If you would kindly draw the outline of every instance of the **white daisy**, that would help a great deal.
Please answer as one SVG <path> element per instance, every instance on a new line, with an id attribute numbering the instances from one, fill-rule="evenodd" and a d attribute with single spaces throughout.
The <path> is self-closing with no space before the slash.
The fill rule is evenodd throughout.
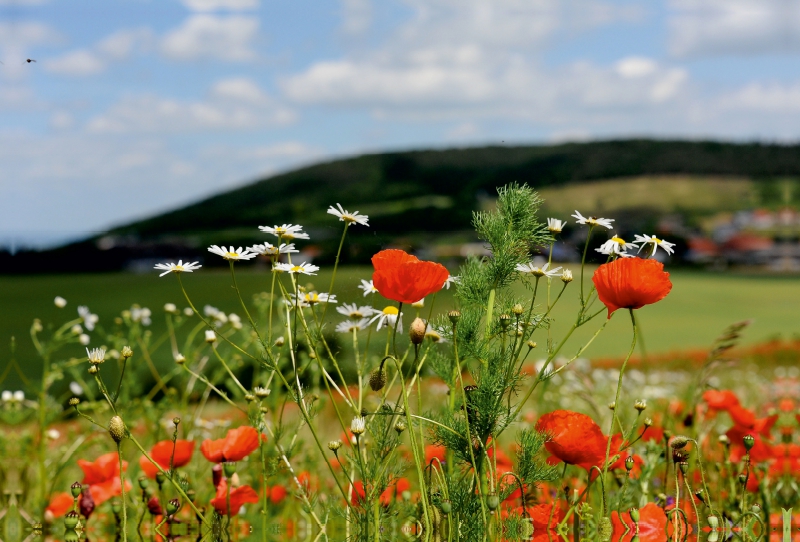
<path id="1" fill-rule="evenodd" d="M 627 252 L 623 250 L 617 250 L 616 245 L 611 244 L 610 240 L 605 243 L 599 248 L 595 249 L 598 253 L 609 256 L 622 257 L 633 257 L 634 255 Z"/>
<path id="2" fill-rule="evenodd" d="M 248 248 L 251 252 L 266 256 L 275 256 L 282 254 L 298 253 L 299 251 L 295 248 L 294 244 L 281 243 L 278 247 L 268 243 L 254 245 Z"/>
<path id="3" fill-rule="evenodd" d="M 310 275 L 315 275 L 319 268 L 318 266 L 312 265 L 304 262 L 304 263 L 297 265 L 286 263 L 277 263 L 273 266 L 273 270 L 278 271 L 292 273 L 300 273 Z"/>
<path id="4" fill-rule="evenodd" d="M 444 288 L 449 289 L 452 283 L 460 284 L 461 279 L 459 276 L 455 276 L 449 275 L 444 284 Z"/>
<path id="5" fill-rule="evenodd" d="M 60 296 L 56 296 L 54 300 L 54 303 L 56 307 L 61 308 L 65 307 L 67 303 L 66 299 Z"/>
<path id="6" fill-rule="evenodd" d="M 94 330 L 95 324 L 99 321 L 99 317 L 95 314 L 92 314 L 89 310 L 87 306 L 79 306 L 77 309 L 78 314 L 83 320 L 85 326 L 87 330 L 92 331 Z"/>
<path id="7" fill-rule="evenodd" d="M 420 309 L 424 307 L 424 298 L 421 299 L 411 304 L 412 307 L 416 309 Z"/>
<path id="8" fill-rule="evenodd" d="M 402 313 L 398 313 L 398 308 L 393 306 L 388 306 L 376 314 L 369 322 L 370 323 L 378 321 L 378 324 L 376 330 L 380 330 L 384 326 L 388 326 L 393 329 L 396 324 L 398 325 L 397 331 L 402 333 Z M 399 323 L 397 321 L 398 315 L 401 319 Z"/>
<path id="9" fill-rule="evenodd" d="M 280 239 L 290 240 L 295 239 L 310 239 L 307 233 L 302 232 L 303 226 L 300 225 L 284 224 L 283 225 L 270 227 L 266 226 L 259 226 L 259 229 L 263 232 L 271 234 L 276 236 Z"/>
<path id="10" fill-rule="evenodd" d="M 131 307 L 131 317 L 132 321 L 136 322 L 140 322 L 142 325 L 146 326 L 150 325 L 151 321 L 151 316 L 152 314 L 150 309 L 145 307 L 143 308 L 137 306 Z"/>
<path id="11" fill-rule="evenodd" d="M 644 234 L 646 235 L 635 235 L 635 242 L 641 243 L 640 250 L 647 244 L 652 244 L 653 246 L 650 255 L 654 255 L 658 247 L 660 247 L 670 255 L 674 253 L 673 247 L 675 244 L 666 241 L 655 236 L 651 236 Z"/>
<path id="12" fill-rule="evenodd" d="M 368 227 L 368 216 L 364 215 L 359 215 L 358 211 L 351 213 L 343 209 L 341 205 L 337 203 L 338 210 L 331 205 L 327 211 L 328 213 L 339 217 L 340 221 L 344 221 L 348 224 L 357 223 Z"/>
<path id="13" fill-rule="evenodd" d="M 363 297 L 365 297 L 371 294 L 379 292 L 374 285 L 372 280 L 367 281 L 361 278 L 361 285 L 357 287 L 364 291 Z"/>
<path id="14" fill-rule="evenodd" d="M 547 229 L 552 233 L 561 233 L 563 229 L 567 222 L 559 219 L 553 218 L 547 218 L 547 225 L 548 223 Z"/>
<path id="15" fill-rule="evenodd" d="M 578 224 L 587 224 L 591 226 L 602 226 L 608 229 L 612 229 L 611 223 L 614 219 L 599 218 L 593 217 L 584 217 L 576 210 L 572 217 L 576 218 Z"/>
<path id="16" fill-rule="evenodd" d="M 256 257 L 258 255 L 252 252 L 248 249 L 242 249 L 242 247 L 235 249 L 233 246 L 229 247 L 213 245 L 207 249 L 208 251 L 218 255 L 227 260 L 237 261 L 240 260 L 248 260 Z"/>
<path id="17" fill-rule="evenodd" d="M 426 328 L 425 338 L 430 339 L 432 342 L 437 343 L 447 342 L 443 335 L 442 330 L 435 328 L 429 323 Z"/>
<path id="18" fill-rule="evenodd" d="M 358 306 L 354 303 L 350 304 L 346 304 L 336 308 L 337 312 L 346 316 L 353 320 L 360 320 L 372 316 L 376 311 L 372 306 Z"/>
<path id="19" fill-rule="evenodd" d="M 610 255 L 611 254 L 621 254 L 625 252 L 630 248 L 638 248 L 637 244 L 631 242 L 627 242 L 620 237 L 615 235 L 604 243 L 596 250 L 602 254 Z"/>
<path id="20" fill-rule="evenodd" d="M 337 303 L 335 294 L 319 293 L 313 291 L 309 292 L 300 294 L 300 301 L 307 303 L 310 306 L 319 303 Z M 296 298 L 295 294 L 291 294 L 293 304 Z"/>
<path id="21" fill-rule="evenodd" d="M 181 259 L 177 264 L 173 263 L 159 263 L 154 266 L 155 269 L 165 271 L 158 276 L 163 276 L 171 272 L 177 273 L 184 272 L 192 272 L 203 266 L 196 262 L 188 262 L 184 264 Z"/>
<path id="22" fill-rule="evenodd" d="M 105 362 L 105 355 L 106 351 L 101 348 L 97 348 L 90 350 L 87 348 L 86 350 L 89 362 L 95 364 L 99 364 Z"/>
<path id="23" fill-rule="evenodd" d="M 370 323 L 370 322 L 367 318 L 363 318 L 359 320 L 348 320 L 341 322 L 336 326 L 335 331 L 342 333 L 351 333 L 360 331 L 366 329 Z"/>
<path id="24" fill-rule="evenodd" d="M 350 431 L 355 435 L 359 435 L 365 432 L 366 428 L 366 422 L 364 417 L 356 417 L 352 419 Z"/>
<path id="25" fill-rule="evenodd" d="M 546 263 L 540 267 L 534 264 L 534 262 L 530 262 L 526 264 L 517 264 L 516 270 L 522 273 L 529 274 L 538 277 L 554 277 L 560 275 L 561 266 L 553 269 L 548 269 L 550 264 Z"/>

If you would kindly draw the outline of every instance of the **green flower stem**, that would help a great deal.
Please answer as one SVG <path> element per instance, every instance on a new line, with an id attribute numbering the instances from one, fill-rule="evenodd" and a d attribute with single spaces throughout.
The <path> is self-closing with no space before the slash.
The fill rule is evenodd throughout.
<path id="1" fill-rule="evenodd" d="M 117 442 L 117 448 L 119 463 L 119 473 L 121 488 L 121 496 L 123 512 L 122 527 L 122 538 L 123 542 L 127 542 L 127 508 L 125 490 L 125 483 L 123 467 L 123 462 L 121 452 L 121 447 L 120 442 Z"/>
<path id="2" fill-rule="evenodd" d="M 248 393 L 247 389 L 244 387 L 229 367 L 222 356 L 221 356 L 216 348 L 212 342 L 211 346 L 212 350 L 217 358 L 223 366 L 228 374 L 233 380 L 244 394 Z"/>
<path id="3" fill-rule="evenodd" d="M 242 298 L 240 290 L 237 283 L 234 268 L 234 260 L 229 261 L 233 286 L 244 312 L 250 323 L 252 328 L 259 340 L 265 350 L 269 349 L 268 346 L 264 341 L 259 331 L 258 327 L 255 323 L 247 307 Z"/>
<path id="4" fill-rule="evenodd" d="M 344 241 L 347 233 L 350 222 L 346 221 L 344 227 L 338 248 L 336 256 L 333 270 L 331 280 L 328 291 L 328 295 L 330 296 L 334 285 L 339 263 Z M 326 314 L 327 308 L 327 304 L 326 304 L 321 318 L 323 321 Z"/>
<path id="5" fill-rule="evenodd" d="M 584 248 L 581 261 L 580 280 L 580 300 L 582 310 L 585 306 L 584 293 L 584 273 L 586 257 L 590 240 L 593 232 L 594 226 L 590 225 L 588 230 L 587 237 Z"/>
<path id="6" fill-rule="evenodd" d="M 226 393 L 223 392 L 211 383 L 208 379 L 203 376 L 193 372 L 184 364 L 184 369 L 197 379 L 206 384 L 210 388 L 214 390 L 219 396 L 229 404 L 235 408 L 246 414 L 248 412 L 240 407 L 228 397 Z"/>
<path id="7" fill-rule="evenodd" d="M 493 316 L 493 308 L 496 295 L 496 288 L 492 288 L 489 293 L 489 297 L 487 303 L 486 318 L 485 331 L 485 335 L 488 336 L 490 329 Z"/>

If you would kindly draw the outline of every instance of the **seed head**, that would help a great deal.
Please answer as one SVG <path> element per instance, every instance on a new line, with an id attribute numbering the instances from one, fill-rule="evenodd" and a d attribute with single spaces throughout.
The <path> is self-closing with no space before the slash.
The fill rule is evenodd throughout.
<path id="1" fill-rule="evenodd" d="M 78 498 L 80 494 L 82 489 L 82 485 L 78 482 L 76 481 L 70 487 L 73 498 Z"/>
<path id="2" fill-rule="evenodd" d="M 755 440 L 753 436 L 749 434 L 748 434 L 743 437 L 743 443 L 746 450 L 748 452 L 752 449 L 755 443 Z"/>
<path id="3" fill-rule="evenodd" d="M 424 321 L 418 317 L 413 320 L 413 321 L 409 329 L 409 335 L 410 339 L 413 344 L 418 345 L 422 343 L 425 337 L 426 325 Z"/>
<path id="4" fill-rule="evenodd" d="M 169 501 L 168 501 L 166 509 L 168 514 L 170 515 L 174 515 L 180 508 L 180 501 L 177 499 L 173 499 Z"/>
<path id="5" fill-rule="evenodd" d="M 109 423 L 108 430 L 112 438 L 115 442 L 119 444 L 126 436 L 125 425 L 121 417 L 117 416 L 113 416 Z"/>
<path id="6" fill-rule="evenodd" d="M 634 459 L 632 456 L 628 456 L 625 460 L 625 467 L 628 472 L 630 472 L 633 468 L 635 464 Z"/>
<path id="7" fill-rule="evenodd" d="M 237 464 L 234 462 L 227 462 L 223 463 L 223 471 L 226 477 L 231 477 L 236 471 Z"/>
<path id="8" fill-rule="evenodd" d="M 369 380 L 369 384 L 371 389 L 376 392 L 384 388 L 387 380 L 386 376 L 386 372 L 382 368 L 378 368 L 371 373 Z"/>
<path id="9" fill-rule="evenodd" d="M 69 405 L 70 406 L 75 407 L 79 405 L 80 403 L 80 399 L 77 397 L 74 397 L 70 398 L 68 403 Z"/>
<path id="10" fill-rule="evenodd" d="M 674 437 L 671 441 L 670 445 L 674 450 L 682 449 L 689 443 L 690 439 L 687 437 L 679 435 Z"/>
<path id="11" fill-rule="evenodd" d="M 448 313 L 448 317 L 453 325 L 457 324 L 461 317 L 461 312 L 457 310 L 453 310 Z"/>

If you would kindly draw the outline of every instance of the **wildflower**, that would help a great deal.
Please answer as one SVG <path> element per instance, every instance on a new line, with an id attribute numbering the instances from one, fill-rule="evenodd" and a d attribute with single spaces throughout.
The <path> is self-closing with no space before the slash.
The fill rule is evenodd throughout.
<path id="1" fill-rule="evenodd" d="M 359 320 L 349 320 L 341 322 L 336 326 L 335 331 L 342 333 L 351 333 L 360 331 L 367 328 L 371 322 L 367 318 L 363 318 Z"/>
<path id="2" fill-rule="evenodd" d="M 230 313 L 228 316 L 228 320 L 231 324 L 232 327 L 237 330 L 242 328 L 242 322 L 241 317 L 234 313 Z"/>
<path id="3" fill-rule="evenodd" d="M 207 249 L 208 251 L 218 255 L 229 261 L 248 260 L 256 257 L 258 255 L 252 252 L 248 249 L 243 250 L 241 246 L 235 250 L 233 246 L 229 247 L 213 245 Z"/>
<path id="4" fill-rule="evenodd" d="M 256 396 L 260 399 L 263 399 L 269 396 L 271 392 L 271 390 L 263 387 L 258 387 L 258 386 L 254 388 L 254 392 Z"/>
<path id="5" fill-rule="evenodd" d="M 92 314 L 89 310 L 87 306 L 79 306 L 77 310 L 78 313 L 81 318 L 82 319 L 87 330 L 92 331 L 94 330 L 95 324 L 99 321 L 99 317 L 95 314 Z"/>
<path id="6" fill-rule="evenodd" d="M 665 511 L 656 504 L 651 502 L 638 509 L 638 521 L 633 520 L 631 513 L 612 511 L 611 518 L 613 529 L 612 540 L 628 541 L 637 538 L 643 542 L 653 542 L 667 539 L 665 533 L 668 520 Z"/>
<path id="7" fill-rule="evenodd" d="M 411 304 L 412 307 L 416 309 L 420 309 L 424 307 L 424 298 L 421 299 Z"/>
<path id="8" fill-rule="evenodd" d="M 258 433 L 255 428 L 248 426 L 243 426 L 236 429 L 229 430 L 225 438 L 214 440 L 208 439 L 203 441 L 201 445 L 201 451 L 208 460 L 215 463 L 240 461 L 246 457 L 259 447 L 259 438 Z"/>
<path id="9" fill-rule="evenodd" d="M 186 317 L 190 317 L 194 315 L 194 310 L 190 307 L 185 307 L 183 311 L 183 312 Z"/>
<path id="10" fill-rule="evenodd" d="M 447 341 L 443 338 L 441 330 L 435 328 L 429 323 L 426 328 L 425 334 L 425 338 L 429 339 L 435 343 L 445 342 Z"/>
<path id="11" fill-rule="evenodd" d="M 287 272 L 292 274 L 296 273 L 300 273 L 308 275 L 315 275 L 319 268 L 318 266 L 312 265 L 304 262 L 304 263 L 297 265 L 286 263 L 278 263 L 274 265 L 273 270 L 284 272 Z"/>
<path id="12" fill-rule="evenodd" d="M 215 342 L 216 340 L 216 333 L 212 330 L 205 330 L 205 342 L 210 343 L 208 344 Z"/>
<path id="13" fill-rule="evenodd" d="M 288 244 L 282 243 L 278 246 L 267 243 L 253 245 L 247 249 L 253 252 L 265 256 L 273 257 L 282 254 L 298 253 L 299 251 L 295 248 L 294 244 Z"/>
<path id="14" fill-rule="evenodd" d="M 540 266 L 535 265 L 535 262 L 530 262 L 526 264 L 517 264 L 516 270 L 522 273 L 530 274 L 536 277 L 546 277 L 551 278 L 559 275 L 562 268 L 560 266 L 553 269 L 549 269 L 549 262 L 540 267 Z"/>
<path id="15" fill-rule="evenodd" d="M 64 492 L 58 492 L 53 495 L 45 511 L 45 517 L 51 524 L 53 520 L 64 515 L 72 509 L 74 500 L 71 494 Z"/>
<path id="16" fill-rule="evenodd" d="M 576 210 L 572 217 L 576 218 L 578 224 L 587 224 L 592 227 L 597 226 L 602 226 L 611 229 L 612 227 L 611 223 L 614 219 L 599 218 L 593 217 L 584 217 Z"/>
<path id="17" fill-rule="evenodd" d="M 83 395 L 84 391 L 80 384 L 76 381 L 72 381 L 69 385 L 69 388 L 73 395 Z"/>
<path id="18" fill-rule="evenodd" d="M 422 343 L 425 337 L 426 329 L 426 324 L 422 319 L 417 317 L 413 320 L 411 325 L 409 329 L 409 333 L 410 339 L 413 344 L 418 345 Z"/>
<path id="19" fill-rule="evenodd" d="M 135 322 L 140 322 L 142 325 L 147 326 L 152 322 L 150 318 L 152 314 L 149 308 L 141 308 L 137 306 L 133 306 L 131 310 L 131 319 Z"/>
<path id="20" fill-rule="evenodd" d="M 612 262 L 599 265 L 592 278 L 598 293 L 598 298 L 607 306 L 609 319 L 613 312 L 620 308 L 637 309 L 656 302 L 662 299 L 670 292 L 672 285 L 668 273 L 663 270 L 663 264 L 654 260 L 645 260 L 638 258 L 618 259 Z"/>
<path id="21" fill-rule="evenodd" d="M 440 290 L 449 276 L 447 269 L 439 263 L 423 261 L 401 250 L 390 249 L 381 251 L 372 257 L 372 262 L 375 269 L 373 276 L 373 282 L 380 294 L 389 299 L 403 303 L 413 303 L 432 293 Z"/>
<path id="22" fill-rule="evenodd" d="M 161 277 L 171 272 L 177 273 L 186 272 L 192 272 L 203 266 L 196 262 L 188 262 L 184 264 L 181 259 L 177 264 L 173 263 L 159 263 L 154 266 L 155 269 L 165 271 L 158 276 Z"/>
<path id="23" fill-rule="evenodd" d="M 81 484 L 88 487 L 88 492 L 95 505 L 99 505 L 111 498 L 121 494 L 122 488 L 120 481 L 120 467 L 118 455 L 115 451 L 101 455 L 93 462 L 79 459 L 78 464 L 85 474 Z M 123 460 L 122 465 L 123 472 L 127 470 L 128 462 Z M 126 492 L 130 490 L 131 484 L 126 479 L 125 484 Z M 86 500 L 86 493 L 82 499 Z"/>
<path id="24" fill-rule="evenodd" d="M 547 229 L 552 233 L 561 233 L 563 229 L 567 222 L 559 219 L 553 218 L 547 218 L 547 225 L 548 223 Z"/>
<path id="25" fill-rule="evenodd" d="M 647 244 L 652 244 L 652 249 L 650 253 L 650 257 L 654 255 L 659 247 L 663 249 L 669 255 L 673 254 L 675 244 L 666 241 L 655 236 L 651 236 L 644 234 L 646 235 L 636 235 L 634 241 L 637 243 L 641 243 L 640 250 Z"/>
<path id="26" fill-rule="evenodd" d="M 83 332 L 83 328 L 78 324 L 74 324 L 70 329 L 70 332 L 75 335 L 79 335 Z M 41 331 L 41 324 L 39 321 L 39 325 L 37 331 Z M 33 322 L 36 323 L 37 321 Z"/>
<path id="27" fill-rule="evenodd" d="M 100 348 L 95 348 L 90 351 L 87 347 L 86 351 L 87 351 L 88 360 L 93 364 L 99 364 L 105 362 L 105 350 Z"/>
<path id="28" fill-rule="evenodd" d="M 340 221 L 344 221 L 348 225 L 355 223 L 368 226 L 368 216 L 364 215 L 359 215 L 358 211 L 351 213 L 343 209 L 341 205 L 337 203 L 338 210 L 331 205 L 327 211 L 327 213 L 339 217 Z"/>
<path id="29" fill-rule="evenodd" d="M 397 324 L 397 331 L 402 332 L 402 313 L 401 314 L 395 306 L 387 306 L 369 321 L 369 324 L 378 320 L 378 324 L 376 330 L 380 330 L 385 324 L 391 328 L 393 328 Z M 396 323 L 399 315 L 400 319 L 400 323 Z"/>
<path id="30" fill-rule="evenodd" d="M 599 426 L 588 415 L 565 410 L 557 410 L 539 417 L 536 427 L 537 431 L 548 434 L 548 439 L 544 447 L 559 461 L 580 466 L 588 470 L 595 466 L 601 466 L 605 459 L 607 440 Z"/>
<path id="31" fill-rule="evenodd" d="M 65 307 L 67 303 L 66 299 L 60 296 L 56 296 L 54 300 L 54 303 L 56 307 L 61 308 Z"/>
<path id="32" fill-rule="evenodd" d="M 354 303 L 352 304 L 344 304 L 341 306 L 336 308 L 337 312 L 348 317 L 352 320 L 360 320 L 371 316 L 377 311 L 370 306 L 358 306 Z"/>
<path id="33" fill-rule="evenodd" d="M 355 435 L 359 435 L 364 433 L 366 429 L 366 422 L 364 417 L 354 417 L 351 423 L 350 431 Z"/>
<path id="34" fill-rule="evenodd" d="M 179 353 L 175 353 L 174 356 L 175 363 L 181 365 L 179 364 L 183 364 L 186 362 L 186 358 L 183 354 Z"/>
<path id="35" fill-rule="evenodd" d="M 166 303 L 163 308 L 163 310 L 167 313 L 173 314 L 177 314 L 178 313 L 176 305 L 172 303 Z"/>
<path id="36" fill-rule="evenodd" d="M 241 510 L 243 505 L 247 503 L 259 503 L 259 498 L 258 494 L 250 485 L 243 485 L 230 490 L 228 494 L 228 483 L 224 478 L 217 488 L 215 498 L 210 501 L 210 503 L 220 515 L 237 515 Z M 230 503 L 230 512 L 227 504 Z"/>
<path id="37" fill-rule="evenodd" d="M 282 226 L 266 227 L 268 226 L 259 226 L 259 229 L 263 232 L 277 236 L 280 240 L 305 239 L 310 239 L 307 233 L 302 232 L 302 226 L 300 225 L 283 224 Z"/>
<path id="38" fill-rule="evenodd" d="M 91 341 L 91 340 L 90 336 L 84 333 L 85 334 L 80 334 L 78 338 L 81 345 L 87 346 Z"/>
<path id="39" fill-rule="evenodd" d="M 615 235 L 602 244 L 600 248 L 594 249 L 599 253 L 607 255 L 615 255 L 630 256 L 624 253 L 630 248 L 636 248 L 639 246 L 634 243 L 627 242 L 619 236 Z"/>
<path id="40" fill-rule="evenodd" d="M 335 294 L 319 293 L 314 291 L 300 294 L 300 300 L 310 306 L 320 303 L 337 303 Z M 293 305 L 296 300 L 296 295 L 291 293 L 292 303 Z"/>
<path id="41" fill-rule="evenodd" d="M 149 454 L 152 461 L 148 460 L 144 455 L 140 457 L 139 463 L 142 470 L 149 478 L 154 479 L 159 471 L 155 464 L 158 464 L 165 472 L 169 470 L 172 457 L 172 466 L 176 468 L 187 465 L 191 460 L 196 443 L 192 441 L 177 439 L 174 444 L 171 440 L 164 440 L 157 443 L 152 447 Z M 174 458 L 173 455 L 173 447 L 174 449 Z"/>
<path id="42" fill-rule="evenodd" d="M 372 280 L 367 281 L 361 278 L 361 285 L 358 286 L 358 288 L 362 289 L 364 293 L 363 294 L 364 297 L 379 291 L 375 287 Z"/>
<path id="43" fill-rule="evenodd" d="M 573 281 L 573 275 L 571 270 L 567 269 L 565 269 L 562 273 L 561 278 L 562 282 L 566 284 L 567 284 Z"/>
<path id="44" fill-rule="evenodd" d="M 462 281 L 461 280 L 460 276 L 455 276 L 449 275 L 447 279 L 445 280 L 444 287 L 445 289 L 449 289 L 452 283 L 458 284 Z"/>

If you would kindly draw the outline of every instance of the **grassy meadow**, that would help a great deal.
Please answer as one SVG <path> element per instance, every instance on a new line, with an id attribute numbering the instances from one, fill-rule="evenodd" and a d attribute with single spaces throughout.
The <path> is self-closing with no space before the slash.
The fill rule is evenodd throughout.
<path id="1" fill-rule="evenodd" d="M 743 344 L 750 344 L 778 337 L 788 339 L 800 333 L 795 311 L 800 296 L 800 279 L 786 276 L 715 274 L 680 270 L 672 273 L 673 290 L 664 301 L 637 311 L 647 352 L 656 353 L 707 347 L 728 324 L 745 319 L 755 320 L 745 333 Z M 78 305 L 85 305 L 100 316 L 100 327 L 112 328 L 114 318 L 134 304 L 151 309 L 153 322 L 149 328 L 157 338 L 165 329 L 162 307 L 170 301 L 180 308 L 187 306 L 174 277 L 170 274 L 160 279 L 155 271 L 151 274 L 108 274 L 17 276 L 0 276 L 0 358 L 4 367 L 9 358 L 11 337 L 16 337 L 16 358 L 28 377 L 37 378 L 41 365 L 31 344 L 29 329 L 34 318 L 40 318 L 46 328 L 75 317 Z M 198 310 L 208 303 L 226 312 L 243 313 L 232 289 L 229 272 L 220 270 L 202 270 L 184 277 L 184 283 Z M 630 324 L 623 311 L 619 311 L 583 355 L 591 358 L 624 356 L 630 339 Z M 578 285 L 577 268 L 573 266 L 577 281 L 570 284 L 553 313 L 552 339 L 558 341 L 572 323 L 577 309 Z M 342 267 L 334 290 L 341 302 L 368 302 L 357 287 L 360 279 L 371 278 L 371 267 Z M 269 290 L 269 273 L 241 263 L 237 277 L 241 290 L 252 294 Z M 561 352 L 570 357 L 604 323 L 604 312 L 576 332 Z M 453 307 L 452 291 L 444 290 L 437 295 L 434 316 Z M 318 290 L 325 291 L 330 281 L 330 270 L 323 270 L 311 280 Z M 0 386 L 13 389 L 19 382 L 13 373 Z M 69 303 L 63 310 L 54 306 L 53 298 L 62 295 Z M 536 340 L 543 347 L 546 340 L 546 331 L 542 330 Z M 171 362 L 168 349 L 164 348 L 162 364 Z M 96 333 L 90 346 L 101 346 L 102 340 Z M 553 280 L 553 298 L 562 282 Z M 339 321 L 339 315 L 329 310 L 329 320 Z M 79 357 L 84 349 L 75 345 L 73 354 Z M 404 309 L 408 323 L 413 310 Z M 380 297 L 376 295 L 375 305 L 382 308 Z M 420 315 L 427 318 L 429 303 Z"/>

